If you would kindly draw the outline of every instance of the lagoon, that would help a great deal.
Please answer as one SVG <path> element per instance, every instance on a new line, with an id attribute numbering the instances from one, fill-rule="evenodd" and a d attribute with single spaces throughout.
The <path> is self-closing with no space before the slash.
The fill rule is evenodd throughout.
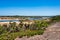
<path id="1" fill-rule="evenodd" d="M 19 20 L 0 20 L 0 22 L 19 22 Z"/>

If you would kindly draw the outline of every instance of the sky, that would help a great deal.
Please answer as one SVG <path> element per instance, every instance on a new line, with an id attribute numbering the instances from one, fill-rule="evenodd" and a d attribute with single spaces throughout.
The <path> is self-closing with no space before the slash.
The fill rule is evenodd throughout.
<path id="1" fill-rule="evenodd" d="M 14 15 L 27 16 L 49 16 L 60 15 L 60 0 L 0 0 L 0 16 L 5 16 Z"/>

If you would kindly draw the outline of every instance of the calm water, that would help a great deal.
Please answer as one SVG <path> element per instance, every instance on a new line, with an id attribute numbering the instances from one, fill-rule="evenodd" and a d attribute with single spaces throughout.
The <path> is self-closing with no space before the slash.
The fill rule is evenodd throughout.
<path id="1" fill-rule="evenodd" d="M 0 20 L 0 22 L 19 22 L 19 20 Z M 33 19 L 33 18 L 29 19 L 29 20 L 36 20 L 36 19 Z M 38 20 L 38 19 L 37 19 Z"/>
<path id="2" fill-rule="evenodd" d="M 29 20 L 41 20 L 41 18 L 29 18 Z"/>
<path id="3" fill-rule="evenodd" d="M 11 22 L 9 21 L 14 22 L 19 22 L 19 20 L 0 20 L 0 22 Z"/>

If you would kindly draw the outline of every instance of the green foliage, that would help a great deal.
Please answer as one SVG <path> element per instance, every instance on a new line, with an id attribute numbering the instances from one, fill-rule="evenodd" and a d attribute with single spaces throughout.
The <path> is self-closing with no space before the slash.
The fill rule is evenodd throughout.
<path id="1" fill-rule="evenodd" d="M 35 21 L 35 25 L 38 30 L 43 29 L 45 29 L 48 25 L 48 23 L 46 21 L 42 20 L 40 21 Z"/>
<path id="2" fill-rule="evenodd" d="M 3 32 L 3 28 L 0 24 L 0 34 L 4 33 Z"/>
<path id="3" fill-rule="evenodd" d="M 25 25 L 23 24 L 23 20 L 20 20 L 20 24 L 18 26 L 16 26 L 16 23 L 14 22 L 12 23 L 12 22 L 9 23 L 10 25 L 8 25 L 8 28 L 7 25 L 4 25 L 2 26 L 0 25 L 0 40 L 14 40 L 16 37 L 20 37 L 20 38 L 24 36 L 30 37 L 35 35 L 42 35 L 43 34 L 45 29 L 47 28 L 50 22 L 48 22 L 44 20 L 34 20 L 34 23 L 33 24 L 25 24 Z M 54 16 L 54 17 L 51 17 L 51 22 L 57 22 L 57 21 L 60 21 L 60 16 Z M 24 26 L 23 26 L 24 25 Z M 23 30 L 24 29 L 24 30 Z"/>
<path id="4" fill-rule="evenodd" d="M 21 23 L 18 26 L 16 26 L 16 23 L 14 22 L 12 23 L 10 22 L 10 24 L 9 27 L 3 27 L 3 26 L 0 26 L 0 28 L 1 30 L 0 30 L 0 33 L 1 35 L 0 35 L 0 40 L 14 40 L 15 38 L 19 36 L 20 38 L 24 36 L 30 37 L 35 35 L 40 35 L 44 33 L 44 29 L 48 26 L 48 23 L 45 21 L 44 20 L 36 20 L 34 21 L 35 23 L 34 24 L 30 24 L 30 25 L 28 24 L 25 25 L 22 22 L 24 21 L 21 20 Z M 23 30 L 24 28 L 25 30 Z M 23 27 L 25 27 L 23 28 Z M 23 25 L 24 25 L 24 26 Z"/>
<path id="5" fill-rule="evenodd" d="M 60 21 L 60 16 L 54 16 L 52 17 L 51 18 L 52 23 L 53 22 L 57 22 Z"/>
<path id="6" fill-rule="evenodd" d="M 44 32 L 44 30 L 38 30 L 37 33 L 39 35 L 43 34 Z"/>

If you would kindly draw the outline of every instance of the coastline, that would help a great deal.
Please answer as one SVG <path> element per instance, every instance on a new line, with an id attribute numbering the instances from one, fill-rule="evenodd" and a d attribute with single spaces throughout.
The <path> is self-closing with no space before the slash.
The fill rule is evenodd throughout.
<path id="1" fill-rule="evenodd" d="M 0 22 L 0 24 L 1 26 L 7 24 L 5 25 L 9 25 L 9 22 Z M 21 22 L 16 22 L 16 26 L 17 25 Z M 12 21 L 11 23 L 13 23 Z"/>

